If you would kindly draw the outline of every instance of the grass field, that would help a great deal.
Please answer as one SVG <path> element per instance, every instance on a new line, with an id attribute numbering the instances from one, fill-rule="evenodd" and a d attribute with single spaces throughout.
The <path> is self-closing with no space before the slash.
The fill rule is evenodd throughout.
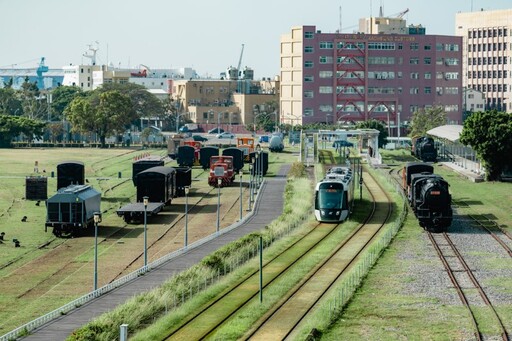
<path id="1" fill-rule="evenodd" d="M 168 152 L 164 149 L 147 150 L 82 148 L 78 149 L 53 148 L 49 149 L 0 149 L 0 232 L 5 232 L 5 240 L 0 246 L 0 307 L 0 335 L 5 333 L 92 290 L 94 238 L 91 230 L 81 238 L 61 239 L 54 237 L 50 228 L 45 232 L 46 209 L 43 200 L 38 207 L 35 201 L 25 200 L 25 177 L 30 176 L 48 176 L 48 198 L 56 192 L 56 167 L 58 163 L 71 160 L 85 162 L 85 176 L 89 184 L 102 192 L 102 205 L 103 220 L 98 229 L 99 239 L 98 249 L 99 257 L 99 287 L 123 274 L 129 273 L 142 265 L 141 259 L 128 267 L 129 260 L 141 252 L 143 228 L 140 224 L 127 224 L 114 212 L 122 205 L 135 201 L 135 190 L 131 179 L 133 158 L 146 154 L 166 156 Z M 193 205 L 205 195 L 199 213 L 189 217 L 189 243 L 214 232 L 216 196 L 207 194 L 211 189 L 206 180 L 208 174 L 199 168 L 194 168 L 192 189 L 189 198 L 189 205 Z M 172 205 L 154 219 L 155 225 L 148 223 L 148 241 L 157 240 L 164 229 L 177 221 L 184 211 L 184 198 L 175 198 Z M 238 220 L 238 206 L 233 204 L 239 197 L 238 186 L 221 190 L 223 199 L 221 229 Z M 169 241 L 157 251 L 149 253 L 149 262 L 181 247 L 183 240 L 182 227 L 169 231 Z M 273 176 L 283 164 L 295 161 L 297 157 L 288 152 L 269 155 L 269 165 L 268 176 Z M 15 248 L 12 239 L 19 239 L 21 247 Z M 34 161 L 38 161 L 38 173 L 34 172 Z M 165 166 L 176 166 L 176 161 L 168 162 Z M 247 203 L 247 189 L 242 200 Z M 249 180 L 245 169 L 244 183 Z M 23 216 L 27 217 L 26 222 L 21 221 Z"/>

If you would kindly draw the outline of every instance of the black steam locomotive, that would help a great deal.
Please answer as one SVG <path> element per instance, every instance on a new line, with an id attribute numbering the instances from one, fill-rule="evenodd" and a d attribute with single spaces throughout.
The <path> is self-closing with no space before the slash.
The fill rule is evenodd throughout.
<path id="1" fill-rule="evenodd" d="M 431 161 L 432 162 L 437 162 L 437 150 L 435 146 L 435 143 L 432 137 L 422 136 L 414 140 L 413 147 L 413 155 L 419 159 L 425 162 Z"/>
<path id="2" fill-rule="evenodd" d="M 433 173 L 432 170 L 421 167 L 422 163 L 407 163 L 403 169 L 404 185 L 404 189 L 408 195 L 409 202 L 418 220 L 421 227 L 428 231 L 435 232 L 445 232 L 451 224 L 453 215 L 451 204 L 451 196 L 448 182 L 441 176 Z"/>

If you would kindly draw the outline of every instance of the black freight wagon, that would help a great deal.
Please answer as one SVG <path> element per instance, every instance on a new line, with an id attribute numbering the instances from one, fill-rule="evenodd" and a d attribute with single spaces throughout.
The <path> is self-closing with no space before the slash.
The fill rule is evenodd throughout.
<path id="1" fill-rule="evenodd" d="M 57 190 L 68 186 L 73 184 L 76 185 L 85 185 L 85 170 L 84 163 L 79 161 L 65 161 L 57 164 Z"/>
<path id="2" fill-rule="evenodd" d="M 200 150 L 200 154 L 199 158 L 202 169 L 205 170 L 210 168 L 210 162 L 211 156 L 219 156 L 219 149 L 218 147 L 210 146 L 205 146 L 207 147 L 202 147 Z"/>
<path id="3" fill-rule="evenodd" d="M 134 186 L 137 186 L 136 178 L 137 174 L 145 170 L 155 167 L 160 166 L 164 166 L 164 161 L 161 157 L 157 156 L 149 156 L 138 160 L 132 163 L 132 180 L 134 184 Z"/>
<path id="4" fill-rule="evenodd" d="M 175 167 L 176 171 L 176 189 L 175 193 L 176 197 L 183 196 L 185 195 L 185 187 L 190 187 L 192 182 L 192 168 L 188 167 Z"/>
<path id="5" fill-rule="evenodd" d="M 234 147 L 230 147 L 225 149 L 224 149 L 222 153 L 223 156 L 232 156 L 233 158 L 233 169 L 235 173 L 238 173 L 244 166 L 244 151 L 241 149 Z"/>
<path id="6" fill-rule="evenodd" d="M 252 172 L 251 170 L 252 175 L 258 174 L 262 174 L 264 177 L 267 173 L 268 169 L 268 153 L 266 152 L 260 152 L 257 158 L 256 155 L 259 153 L 255 152 L 253 152 L 249 154 L 250 160 L 254 159 L 254 162 Z"/>
<path id="7" fill-rule="evenodd" d="M 194 164 L 196 159 L 195 156 L 195 148 L 191 146 L 187 145 L 183 145 L 185 146 L 179 146 L 178 149 L 177 161 L 179 166 L 184 167 L 192 167 Z"/>
<path id="8" fill-rule="evenodd" d="M 143 202 L 143 199 L 146 195 L 149 199 L 149 202 L 158 202 L 163 203 L 166 205 L 170 205 L 172 199 L 176 194 L 176 169 L 171 167 L 157 166 L 138 173 L 136 178 L 137 186 L 137 202 Z"/>

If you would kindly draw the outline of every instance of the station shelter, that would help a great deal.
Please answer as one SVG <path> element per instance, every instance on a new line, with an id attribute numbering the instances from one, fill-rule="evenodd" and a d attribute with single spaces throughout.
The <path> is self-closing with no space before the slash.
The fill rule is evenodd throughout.
<path id="1" fill-rule="evenodd" d="M 427 134 L 434 138 L 438 151 L 439 160 L 441 161 L 453 163 L 455 165 L 478 175 L 483 175 L 484 171 L 481 165 L 481 161 L 477 157 L 475 151 L 469 146 L 462 145 L 459 141 L 463 126 L 461 125 L 443 125 L 427 131 Z"/>
<path id="2" fill-rule="evenodd" d="M 354 148 L 356 148 L 362 156 L 366 158 L 369 164 L 378 165 L 382 164 L 382 158 L 379 151 L 378 142 L 379 130 L 373 129 L 362 129 L 346 130 L 338 129 L 336 130 L 319 130 L 317 143 L 318 147 L 324 149 L 337 148 L 333 145 L 335 141 L 345 141 L 354 143 Z"/>

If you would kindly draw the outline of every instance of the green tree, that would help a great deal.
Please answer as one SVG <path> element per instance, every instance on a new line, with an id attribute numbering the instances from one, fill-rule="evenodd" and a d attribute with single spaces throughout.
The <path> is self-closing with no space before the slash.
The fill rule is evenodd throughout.
<path id="1" fill-rule="evenodd" d="M 459 140 L 462 144 L 471 146 L 481 160 L 486 170 L 486 179 L 490 181 L 500 180 L 503 170 L 507 167 L 512 166 L 512 160 L 510 157 L 512 154 L 512 115 L 494 110 L 486 112 L 476 112 L 466 119 Z"/>
<path id="2" fill-rule="evenodd" d="M 101 92 L 116 91 L 129 97 L 132 104 L 131 110 L 134 111 L 130 114 L 134 119 L 133 124 L 141 124 L 138 120 L 142 117 L 146 117 L 151 118 L 156 117 L 162 119 L 166 119 L 166 111 L 163 102 L 147 90 L 144 86 L 132 83 L 126 83 L 122 84 L 118 83 L 107 83 L 97 90 Z"/>
<path id="3" fill-rule="evenodd" d="M 4 148 L 9 147 L 12 139 L 20 134 L 23 134 L 29 137 L 30 140 L 32 137 L 41 138 L 42 134 L 43 134 L 46 123 L 39 121 L 20 116 L 4 115 L 0 115 L 0 147 Z"/>
<path id="4" fill-rule="evenodd" d="M 413 113 L 411 126 L 411 130 L 410 134 L 412 137 L 417 136 L 422 136 L 426 135 L 427 131 L 436 127 L 441 126 L 446 124 L 446 114 L 442 107 L 437 106 L 432 108 L 425 109 L 421 109 Z"/>
<path id="5" fill-rule="evenodd" d="M 106 147 L 106 137 L 110 136 L 123 131 L 126 125 L 136 119 L 136 113 L 132 108 L 132 103 L 129 97 L 117 91 L 93 91 L 89 96 L 83 97 L 77 97 L 71 102 L 66 111 L 66 115 L 73 126 L 72 130 L 83 133 L 90 132 L 94 132 L 99 136 L 102 148 Z"/>
<path id="6" fill-rule="evenodd" d="M 52 91 L 52 102 L 51 107 L 53 115 L 61 119 L 66 108 L 76 96 L 83 96 L 83 92 L 81 88 L 76 86 L 59 86 Z"/>
<path id="7" fill-rule="evenodd" d="M 10 87 L 0 88 L 0 114 L 17 115 L 22 115 L 23 113 L 22 102 L 17 98 L 15 90 Z"/>
<path id="8" fill-rule="evenodd" d="M 388 136 L 388 132 L 387 129 L 382 122 L 372 119 L 373 120 L 362 121 L 364 122 L 359 122 L 356 126 L 356 128 L 361 129 L 375 129 L 379 131 L 378 142 L 379 149 L 380 148 L 381 148 L 386 144 L 386 140 Z"/>

